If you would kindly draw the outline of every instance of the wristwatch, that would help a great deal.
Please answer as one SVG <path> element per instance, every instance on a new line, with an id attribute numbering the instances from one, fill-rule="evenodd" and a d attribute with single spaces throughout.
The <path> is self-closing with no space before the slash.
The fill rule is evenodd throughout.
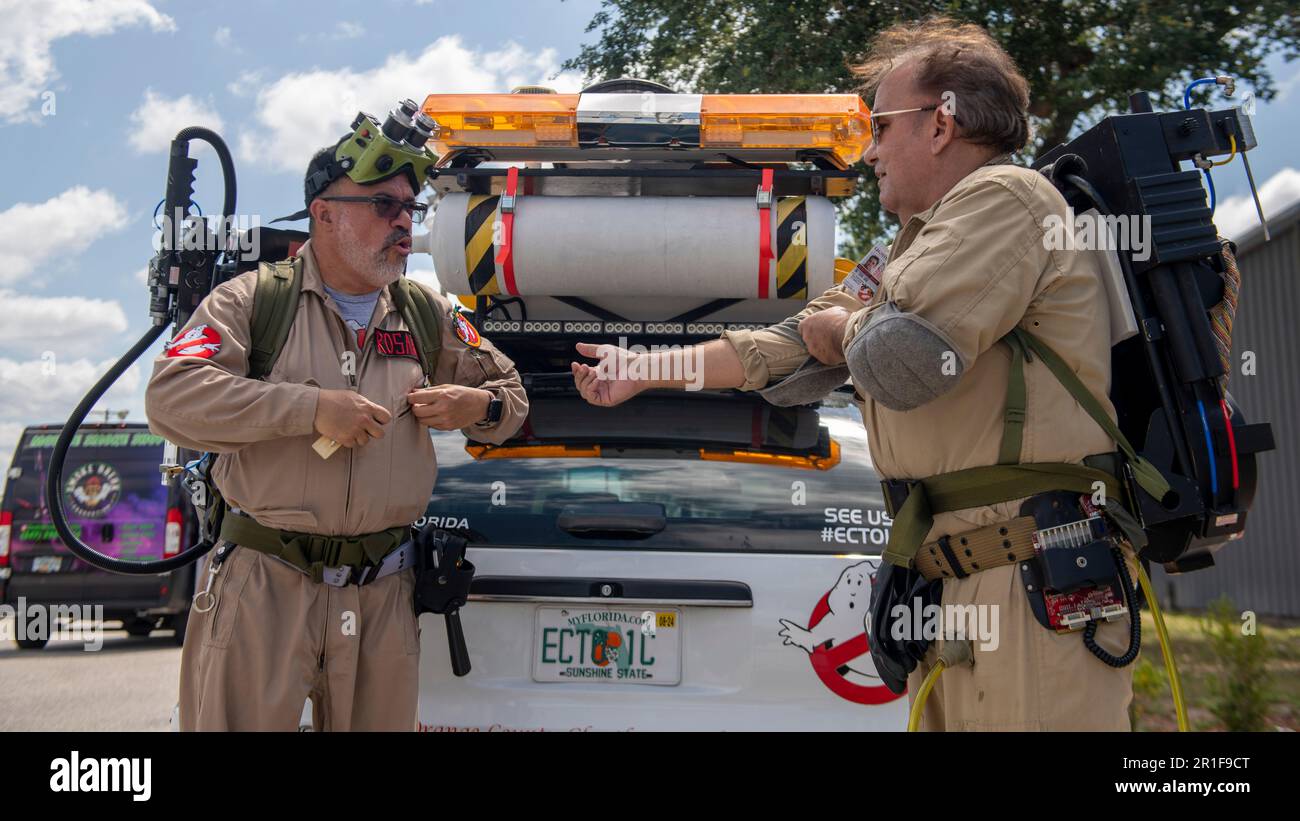
<path id="1" fill-rule="evenodd" d="M 501 418 L 503 408 L 503 404 L 500 399 L 493 396 L 488 405 L 487 412 L 484 419 L 476 423 L 477 426 L 484 427 L 490 426 L 499 422 Z"/>

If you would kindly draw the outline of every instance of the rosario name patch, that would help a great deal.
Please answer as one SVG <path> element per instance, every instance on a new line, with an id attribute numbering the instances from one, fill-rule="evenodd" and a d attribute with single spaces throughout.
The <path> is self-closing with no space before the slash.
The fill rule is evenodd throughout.
<path id="1" fill-rule="evenodd" d="M 192 356 L 204 358 L 210 358 L 221 350 L 221 337 L 218 331 L 205 324 L 193 327 L 181 334 L 167 344 L 166 353 L 167 357 Z"/>
<path id="2" fill-rule="evenodd" d="M 377 329 L 373 331 L 377 351 L 381 355 L 388 357 L 404 357 L 419 361 L 419 355 L 413 335 L 408 331 L 392 331 Z"/>

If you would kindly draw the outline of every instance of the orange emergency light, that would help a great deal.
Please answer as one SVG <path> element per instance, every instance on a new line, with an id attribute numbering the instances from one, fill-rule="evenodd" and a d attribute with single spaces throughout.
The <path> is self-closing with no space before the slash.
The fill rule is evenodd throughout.
<path id="1" fill-rule="evenodd" d="M 845 168 L 860 159 L 871 139 L 870 112 L 864 101 L 855 94 L 732 94 L 710 95 L 658 94 L 493 94 L 436 94 L 427 96 L 421 110 L 436 121 L 435 150 L 443 156 L 453 149 L 480 147 L 553 147 L 557 148 L 648 147 L 687 148 L 726 151 L 821 151 Z"/>

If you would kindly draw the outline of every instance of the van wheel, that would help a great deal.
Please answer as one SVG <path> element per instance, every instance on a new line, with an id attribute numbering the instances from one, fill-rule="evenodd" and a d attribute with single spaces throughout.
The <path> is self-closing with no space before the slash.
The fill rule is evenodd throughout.
<path id="1" fill-rule="evenodd" d="M 174 636 L 174 641 L 177 646 L 183 646 L 185 638 L 189 615 L 189 611 L 188 610 L 173 617 L 169 620 L 169 626 L 175 631 Z"/>
<path id="2" fill-rule="evenodd" d="M 146 619 L 131 619 L 129 620 L 124 620 L 124 628 L 130 636 L 140 638 L 148 637 L 155 626 L 155 621 Z"/>
<path id="3" fill-rule="evenodd" d="M 30 650 L 41 650 L 47 643 L 48 639 L 15 639 L 19 648 Z"/>

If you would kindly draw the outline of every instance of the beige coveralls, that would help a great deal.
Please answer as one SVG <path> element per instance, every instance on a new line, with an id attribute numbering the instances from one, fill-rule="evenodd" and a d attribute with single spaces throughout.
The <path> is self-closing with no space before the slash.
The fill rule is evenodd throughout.
<path id="1" fill-rule="evenodd" d="M 884 479 L 918 479 L 998 462 L 1011 354 L 999 340 L 1017 325 L 1035 334 L 1063 358 L 1114 418 L 1108 395 L 1110 376 L 1109 309 L 1092 255 L 1044 247 L 1044 219 L 1051 213 L 1067 219 L 1066 201 L 1040 173 L 1012 165 L 990 163 L 962 179 L 930 209 L 911 218 L 897 236 L 873 306 L 888 301 L 929 321 L 943 333 L 965 368 L 956 386 L 938 399 L 907 412 L 891 411 L 857 388 L 874 466 Z M 921 728 L 935 730 L 1127 730 L 1132 668 L 1111 669 L 1087 651 L 1079 635 L 1055 635 L 1034 620 L 1014 564 L 943 582 L 943 604 L 998 605 L 1001 643 L 995 651 L 975 649 L 976 665 L 944 671 L 927 700 Z M 1025 363 L 1027 406 L 1021 462 L 1079 463 L 1086 456 L 1114 451 L 1115 445 L 1038 358 Z M 779 333 L 765 329 L 724 333 L 744 363 L 747 390 L 758 389 L 793 372 L 808 356 L 806 349 Z M 927 542 L 1019 516 L 1020 501 L 936 515 Z M 870 315 L 856 296 L 837 286 L 807 305 L 801 316 L 836 305 L 853 313 L 844 338 L 846 347 Z M 1127 647 L 1127 621 L 1101 625 L 1097 643 L 1116 656 Z M 913 697 L 937 656 L 937 642 L 908 681 Z"/>
<path id="2" fill-rule="evenodd" d="M 386 289 L 379 295 L 363 351 L 325 290 L 309 242 L 302 247 L 303 281 L 294 324 L 279 358 L 264 381 L 247 378 L 250 321 L 257 272 L 248 272 L 218 287 L 201 304 L 185 329 L 156 360 L 145 398 L 150 430 L 184 447 L 220 454 L 212 474 L 226 501 L 269 528 L 352 537 L 410 523 L 424 514 L 436 478 L 436 461 L 428 429 L 405 411 L 407 391 L 422 386 L 423 373 L 417 357 L 384 354 L 376 348 L 376 330 L 401 331 L 408 329 Z M 217 603 L 206 613 L 192 609 L 183 651 L 180 684 L 180 722 L 183 730 L 295 730 L 309 694 L 318 730 L 412 730 L 416 719 L 419 638 L 412 598 L 414 571 L 409 568 L 362 587 L 319 584 L 288 563 L 248 548 L 236 549 L 221 567 L 212 588 Z M 440 313 L 441 345 L 435 383 L 483 387 L 503 402 L 501 421 L 488 427 L 470 426 L 461 431 L 474 440 L 499 444 L 517 432 L 527 414 L 528 402 L 513 362 L 484 339 L 476 350 L 457 337 L 448 299 L 429 292 Z M 317 397 L 320 389 L 352 389 L 392 412 L 384 437 L 323 460 L 312 449 Z"/>

